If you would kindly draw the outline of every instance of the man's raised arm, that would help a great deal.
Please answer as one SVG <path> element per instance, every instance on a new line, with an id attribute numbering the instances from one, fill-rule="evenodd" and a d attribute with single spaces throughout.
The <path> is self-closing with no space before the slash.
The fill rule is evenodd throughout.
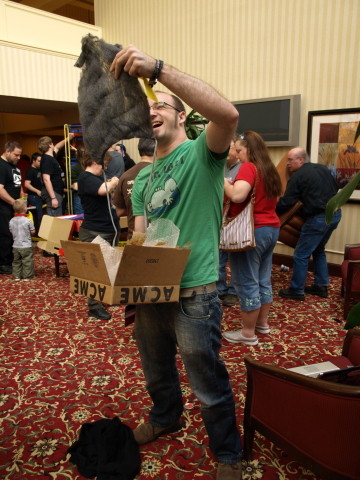
<path id="1" fill-rule="evenodd" d="M 225 151 L 230 144 L 233 134 L 236 129 L 238 118 L 238 112 L 235 107 L 212 87 L 205 82 L 180 71 L 168 64 L 164 64 L 158 76 L 160 82 L 189 106 L 210 121 L 207 127 L 207 143 L 210 150 L 216 153 L 221 153 Z M 141 51 L 134 46 L 130 45 L 117 53 L 110 68 L 115 74 L 115 78 L 118 78 L 122 69 L 134 77 L 142 77 L 151 78 L 156 68 L 157 63 L 155 59 Z"/>

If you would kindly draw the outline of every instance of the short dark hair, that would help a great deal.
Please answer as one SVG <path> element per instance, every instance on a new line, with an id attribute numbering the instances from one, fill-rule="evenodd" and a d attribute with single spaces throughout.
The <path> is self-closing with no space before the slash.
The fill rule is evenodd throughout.
<path id="1" fill-rule="evenodd" d="M 16 148 L 21 149 L 22 149 L 22 145 L 19 142 L 15 141 L 9 141 L 7 142 L 6 142 L 4 147 L 4 151 L 9 150 L 11 152 L 13 152 Z"/>
<path id="2" fill-rule="evenodd" d="M 184 105 L 182 101 L 176 96 L 171 93 L 158 91 L 155 93 L 164 93 L 168 95 L 173 99 L 174 103 L 174 105 L 173 106 L 181 112 L 183 111 L 185 112 L 186 110 Z"/>
<path id="3" fill-rule="evenodd" d="M 138 147 L 139 155 L 142 156 L 147 156 L 151 157 L 154 155 L 155 147 L 156 144 L 154 139 L 145 138 L 141 138 L 138 143 Z"/>
<path id="4" fill-rule="evenodd" d="M 37 152 L 34 152 L 31 157 L 31 162 L 34 162 L 37 158 L 38 157 L 40 156 L 41 158 L 41 153 Z"/>
<path id="5" fill-rule="evenodd" d="M 89 151 L 85 149 L 84 149 L 81 156 L 79 160 L 79 162 L 81 166 L 84 170 L 88 167 L 89 167 L 94 163 L 98 163 L 99 165 L 99 161 L 92 158 Z M 103 167 L 105 163 L 111 160 L 111 155 L 109 151 L 105 152 L 104 157 L 102 161 Z"/>

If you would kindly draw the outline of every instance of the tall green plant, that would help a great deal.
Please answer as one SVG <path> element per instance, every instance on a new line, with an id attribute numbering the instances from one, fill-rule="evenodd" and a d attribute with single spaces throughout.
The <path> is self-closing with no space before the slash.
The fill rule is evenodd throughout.
<path id="1" fill-rule="evenodd" d="M 360 172 L 358 172 L 351 180 L 347 185 L 337 192 L 337 194 L 330 199 L 327 204 L 325 214 L 326 212 L 326 223 L 330 223 L 332 219 L 334 212 L 339 209 L 347 202 L 353 192 L 360 183 Z"/>
<path id="2" fill-rule="evenodd" d="M 359 302 L 353 306 L 350 310 L 346 319 L 346 322 L 344 328 L 348 330 L 349 329 L 353 328 L 360 325 L 360 302 Z"/>
<path id="3" fill-rule="evenodd" d="M 198 137 L 205 128 L 205 126 L 209 121 L 204 117 L 199 114 L 194 110 L 190 110 L 192 111 L 187 115 L 185 123 L 185 130 L 187 135 L 189 139 L 194 140 Z"/>
<path id="4" fill-rule="evenodd" d="M 334 212 L 343 206 L 348 200 L 353 192 L 360 183 L 360 172 L 358 172 L 345 187 L 341 189 L 338 193 L 329 200 L 327 204 L 325 213 L 326 215 L 326 222 L 329 223 L 331 222 Z M 348 314 L 344 328 L 349 329 L 360 325 L 360 302 L 351 308 Z M 357 139 L 360 135 L 360 121 L 355 134 L 354 142 L 354 146 Z"/>

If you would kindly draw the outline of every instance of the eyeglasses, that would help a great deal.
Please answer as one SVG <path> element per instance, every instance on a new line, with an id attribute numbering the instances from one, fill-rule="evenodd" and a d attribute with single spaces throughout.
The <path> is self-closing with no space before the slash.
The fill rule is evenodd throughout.
<path id="1" fill-rule="evenodd" d="M 289 162 L 295 161 L 299 158 L 296 157 L 294 158 L 287 158 L 288 163 Z"/>
<path id="2" fill-rule="evenodd" d="M 169 107 L 177 111 L 177 112 L 181 112 L 181 110 L 170 104 L 164 101 L 160 101 L 160 102 L 153 103 L 149 108 L 155 111 L 158 111 Z"/>

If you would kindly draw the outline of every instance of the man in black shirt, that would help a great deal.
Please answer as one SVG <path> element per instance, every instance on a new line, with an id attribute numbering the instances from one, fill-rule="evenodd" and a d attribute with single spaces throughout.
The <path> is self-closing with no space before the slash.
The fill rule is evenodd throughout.
<path id="1" fill-rule="evenodd" d="M 40 166 L 41 160 L 41 154 L 37 152 L 32 154 L 31 161 L 32 159 L 32 164 L 26 172 L 25 177 L 25 181 L 24 185 L 27 190 L 28 194 L 28 205 L 36 206 L 36 224 L 35 226 L 38 231 L 43 215 L 42 211 L 43 201 L 41 195 L 43 186 L 41 178 Z"/>
<path id="2" fill-rule="evenodd" d="M 63 180 L 64 174 L 60 165 L 54 156 L 65 144 L 65 139 L 54 145 L 51 138 L 47 136 L 39 138 L 38 147 L 42 155 L 40 167 L 44 186 L 43 191 L 43 199 L 47 205 L 47 214 L 51 216 L 58 216 L 62 215 L 62 207 L 64 187 L 65 187 Z M 72 139 L 74 135 L 70 133 L 68 138 Z"/>
<path id="3" fill-rule="evenodd" d="M 21 189 L 21 172 L 16 166 L 20 158 L 22 151 L 22 147 L 18 142 L 10 141 L 5 144 L 4 152 L 1 156 L 0 161 L 0 246 L 0 274 L 12 274 L 12 265 L 13 255 L 12 251 L 13 239 L 9 229 L 9 222 L 13 215 L 13 210 L 12 206 L 15 200 L 20 197 Z"/>
<path id="4" fill-rule="evenodd" d="M 305 300 L 304 292 L 324 298 L 328 296 L 327 286 L 329 285 L 329 277 L 325 250 L 325 246 L 334 230 L 336 229 L 341 218 L 341 209 L 335 212 L 330 223 L 326 225 L 325 216 L 326 203 L 337 193 L 338 189 L 336 182 L 329 169 L 323 165 L 310 163 L 309 157 L 304 149 L 297 147 L 288 152 L 288 168 L 292 175 L 288 182 L 284 196 L 280 198 L 276 211 L 279 215 L 285 212 L 299 200 L 304 204 L 299 213 L 306 219 L 301 231 L 299 239 L 294 252 L 294 258 L 293 273 L 290 288 L 279 290 L 280 297 L 296 300 Z M 309 260 L 311 255 L 313 256 L 314 270 L 314 285 L 305 287 L 306 278 Z"/>

